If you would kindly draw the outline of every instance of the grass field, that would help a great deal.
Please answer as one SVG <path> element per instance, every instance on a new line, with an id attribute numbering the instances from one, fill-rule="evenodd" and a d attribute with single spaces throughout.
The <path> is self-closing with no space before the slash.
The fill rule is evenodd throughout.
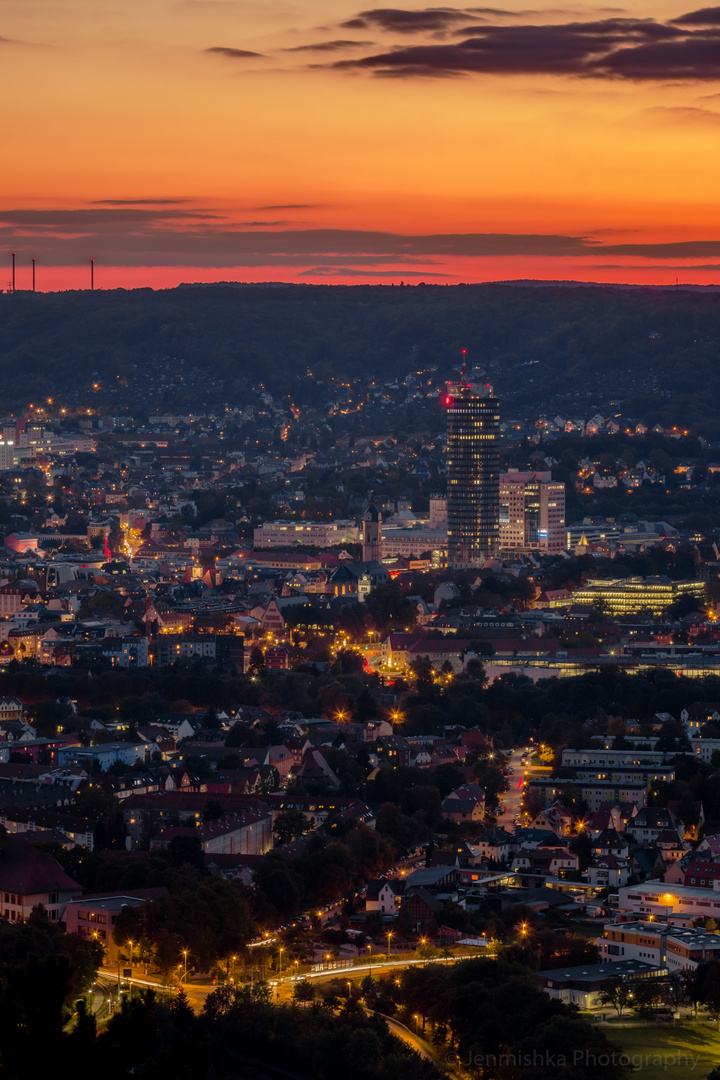
<path id="1" fill-rule="evenodd" d="M 627 1027 L 617 1027 L 613 1025 L 604 1029 L 608 1037 L 619 1046 L 631 1060 L 633 1067 L 630 1075 L 647 1080 L 703 1080 L 712 1069 L 720 1065 L 720 1034 L 710 1026 L 704 1024 L 699 1026 Z"/>

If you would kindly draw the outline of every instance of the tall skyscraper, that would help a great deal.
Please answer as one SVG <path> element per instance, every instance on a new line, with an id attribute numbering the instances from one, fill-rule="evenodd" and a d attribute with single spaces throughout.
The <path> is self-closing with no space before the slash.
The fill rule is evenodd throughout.
<path id="1" fill-rule="evenodd" d="M 448 564 L 456 567 L 472 567 L 497 550 L 499 513 L 499 403 L 490 385 L 465 382 L 464 369 L 459 382 L 448 382 L 444 400 L 447 416 L 448 450 L 447 473 Z"/>

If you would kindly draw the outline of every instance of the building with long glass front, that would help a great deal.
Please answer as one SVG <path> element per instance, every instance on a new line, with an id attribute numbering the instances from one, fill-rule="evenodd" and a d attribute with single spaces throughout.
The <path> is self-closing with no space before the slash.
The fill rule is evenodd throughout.
<path id="1" fill-rule="evenodd" d="M 448 560 L 450 567 L 476 567 L 484 558 L 495 553 L 498 547 L 499 509 L 499 403 L 490 385 L 466 382 L 462 380 L 448 383 L 444 401 L 447 417 L 448 448 L 447 469 Z"/>

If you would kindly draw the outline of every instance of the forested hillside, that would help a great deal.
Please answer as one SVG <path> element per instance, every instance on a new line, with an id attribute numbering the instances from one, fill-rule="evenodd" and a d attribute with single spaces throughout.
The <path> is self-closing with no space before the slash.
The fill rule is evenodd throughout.
<path id="1" fill-rule="evenodd" d="M 185 360 L 184 370 L 202 375 L 203 405 L 235 404 L 249 389 L 263 383 L 273 394 L 314 395 L 317 380 L 368 373 L 386 378 L 438 364 L 440 379 L 450 374 L 464 346 L 470 362 L 484 368 L 504 401 L 504 416 L 542 409 L 585 415 L 614 403 L 649 420 L 692 426 L 696 432 L 711 435 L 720 410 L 720 294 L 712 291 L 651 290 L 598 287 L 485 285 L 455 286 L 213 286 L 157 291 L 147 289 L 45 294 L 0 294 L 0 367 L 7 408 L 23 406 L 39 395 L 65 395 L 70 403 L 92 393 L 92 382 L 100 380 L 99 407 L 133 407 L 137 372 L 164 371 L 153 406 L 198 405 L 197 386 L 191 395 L 175 376 L 177 360 Z"/>

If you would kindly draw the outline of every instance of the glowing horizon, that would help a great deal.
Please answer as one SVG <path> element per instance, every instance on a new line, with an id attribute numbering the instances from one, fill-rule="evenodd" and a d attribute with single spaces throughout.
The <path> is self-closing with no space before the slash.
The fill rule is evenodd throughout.
<path id="1" fill-rule="evenodd" d="M 5 118 L 5 168 L 0 213 L 9 282 L 11 251 L 17 251 L 16 288 L 30 288 L 32 257 L 37 258 L 37 289 L 89 288 L 89 258 L 96 259 L 95 288 L 171 287 L 182 282 L 223 280 L 355 283 L 472 282 L 527 279 L 648 284 L 713 284 L 720 280 L 720 216 L 716 192 L 720 121 L 720 9 L 665 2 L 618 9 L 583 4 L 547 9 L 401 6 L 368 10 L 347 0 L 301 0 L 289 4 L 232 0 L 76 0 L 69 10 L 41 0 L 6 0 L 0 8 L 0 46 L 15 99 Z"/>

